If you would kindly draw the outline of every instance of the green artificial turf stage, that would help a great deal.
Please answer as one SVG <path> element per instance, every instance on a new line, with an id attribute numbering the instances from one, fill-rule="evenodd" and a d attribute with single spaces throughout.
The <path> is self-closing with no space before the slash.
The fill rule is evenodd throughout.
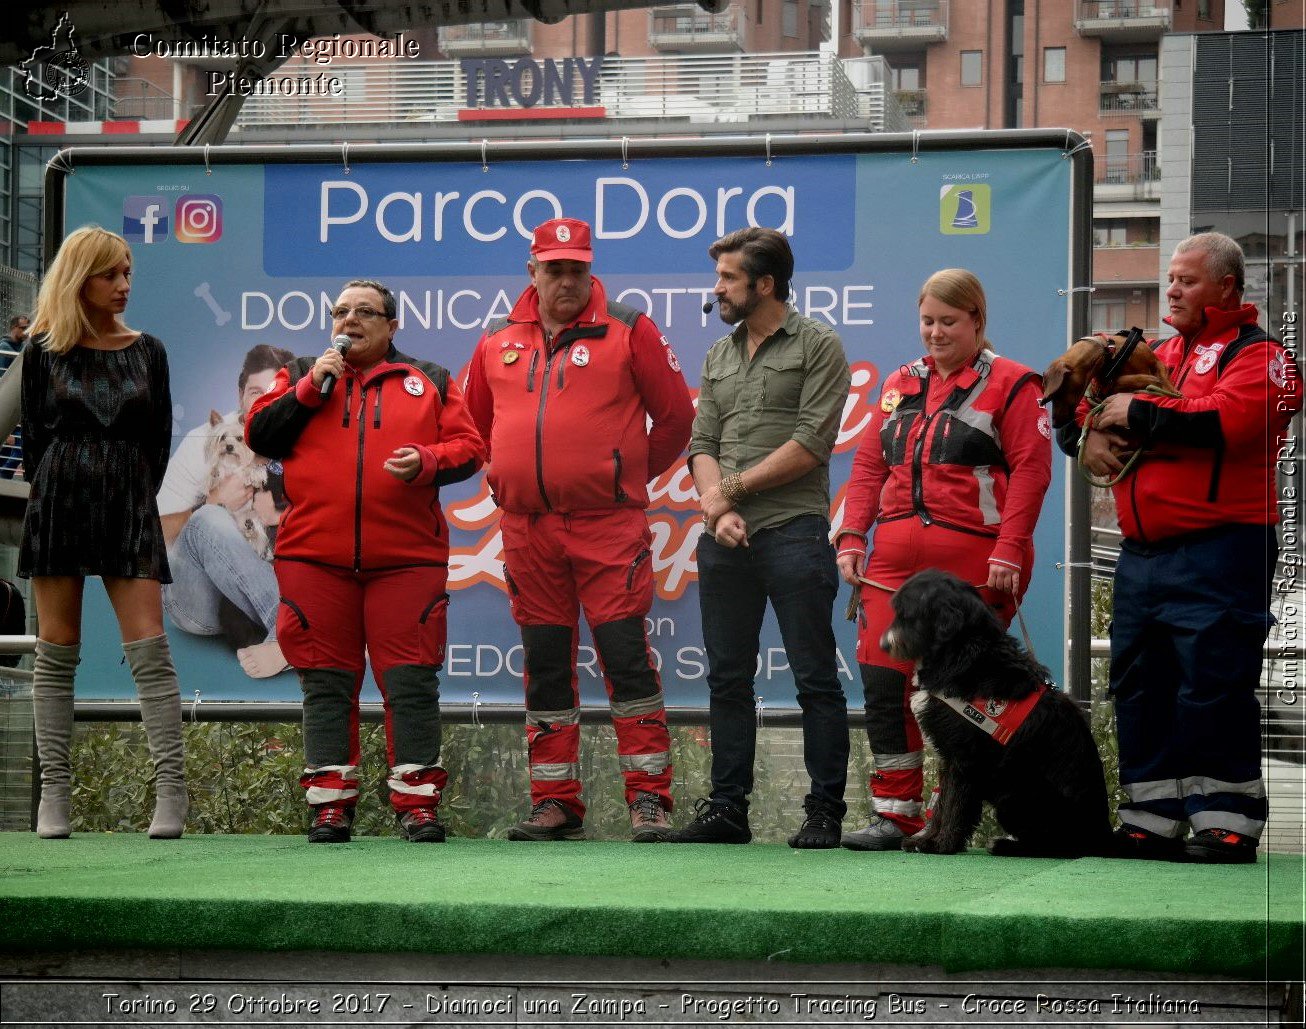
<path id="1" fill-rule="evenodd" d="M 950 971 L 1052 967 L 1124 969 L 1294 979 L 1302 968 L 1303 857 L 1264 855 L 1256 866 L 1216 867 L 1094 859 L 1051 861 L 994 858 L 978 851 L 954 857 L 792 850 L 781 845 L 721 846 L 636 845 L 620 842 L 534 844 L 455 839 L 444 845 L 416 845 L 393 839 L 359 839 L 347 846 L 309 846 L 302 837 L 196 836 L 154 842 L 138 834 L 78 834 L 66 841 L 42 841 L 30 833 L 0 833 L 0 949 L 154 948 L 593 955 L 696 959 L 727 959 L 939 965 Z"/>

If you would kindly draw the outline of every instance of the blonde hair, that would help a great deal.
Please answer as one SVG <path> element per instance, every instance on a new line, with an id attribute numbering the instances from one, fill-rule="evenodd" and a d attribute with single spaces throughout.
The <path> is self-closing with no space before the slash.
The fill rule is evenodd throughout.
<path id="1" fill-rule="evenodd" d="M 124 259 L 131 260 L 131 250 L 123 237 L 95 225 L 86 225 L 68 234 L 46 272 L 39 292 L 35 315 L 29 329 L 30 335 L 45 334 L 44 349 L 55 354 L 66 354 L 84 338 L 97 335 L 86 314 L 80 293 L 88 279 L 112 269 Z"/>
<path id="2" fill-rule="evenodd" d="M 928 295 L 948 306 L 971 313 L 977 321 L 977 333 L 981 343 L 981 349 L 992 350 L 993 346 L 985 335 L 987 316 L 986 295 L 978 278 L 968 270 L 959 268 L 948 268 L 937 271 L 928 278 L 921 288 L 918 298 L 918 306 Z"/>

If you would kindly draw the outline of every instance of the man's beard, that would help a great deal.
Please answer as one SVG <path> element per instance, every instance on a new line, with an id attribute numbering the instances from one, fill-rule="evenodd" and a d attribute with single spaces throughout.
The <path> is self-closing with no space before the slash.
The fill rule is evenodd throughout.
<path id="1" fill-rule="evenodd" d="M 755 289 L 750 285 L 748 292 L 744 300 L 736 305 L 723 298 L 718 307 L 718 313 L 723 322 L 732 325 L 738 324 L 754 312 L 760 303 L 760 299 Z"/>

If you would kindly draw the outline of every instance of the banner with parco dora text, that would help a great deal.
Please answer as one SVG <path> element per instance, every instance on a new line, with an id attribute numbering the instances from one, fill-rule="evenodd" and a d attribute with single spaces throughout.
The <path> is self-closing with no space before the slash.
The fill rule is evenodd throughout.
<path id="1" fill-rule="evenodd" d="M 1072 165 L 1061 148 L 982 145 L 970 149 L 731 156 L 548 159 L 545 155 L 497 161 L 429 159 L 415 146 L 410 159 L 332 161 L 261 157 L 235 163 L 97 161 L 95 149 L 79 151 L 64 184 L 64 230 L 93 222 L 123 233 L 134 248 L 134 283 L 126 321 L 163 339 L 169 355 L 174 407 L 173 459 L 160 503 L 166 527 L 195 517 L 226 475 L 213 440 L 238 431 L 242 409 L 270 375 L 239 384 L 245 355 L 259 345 L 318 355 L 332 339 L 329 309 L 345 280 L 381 279 L 398 297 L 398 349 L 447 366 L 459 379 L 485 326 L 506 314 L 524 287 L 531 229 L 563 214 L 592 223 L 596 274 L 612 298 L 647 313 L 660 326 L 696 395 L 704 353 L 729 327 L 703 308 L 716 280 L 706 248 L 722 234 L 747 225 L 775 226 L 789 236 L 797 260 L 791 300 L 801 313 L 828 323 L 840 334 L 853 374 L 831 467 L 831 521 L 838 525 L 852 457 L 888 373 L 922 355 L 916 301 L 922 281 L 940 267 L 968 267 L 984 281 L 989 307 L 987 334 L 999 352 L 1041 371 L 1066 344 L 1070 322 Z M 258 472 L 268 494 L 237 513 L 247 551 L 175 562 L 166 610 L 185 700 L 297 702 L 300 686 L 265 638 L 277 604 L 267 529 L 276 519 L 275 467 Z M 522 646 L 507 603 L 498 515 L 483 474 L 440 491 L 451 530 L 449 641 L 440 685 L 444 702 L 521 703 Z M 691 478 L 682 460 L 650 485 L 655 599 L 646 627 L 670 707 L 707 707 L 706 666 L 696 585 L 695 545 L 702 528 Z M 1041 661 L 1060 676 L 1064 647 L 1065 480 L 1059 459 L 1036 535 L 1036 566 L 1024 609 Z M 79 699 L 132 698 L 115 622 L 100 590 L 89 589 Z M 756 691 L 766 708 L 795 707 L 793 680 L 774 620 L 768 612 L 758 662 Z M 840 672 L 851 706 L 861 706 L 854 627 L 842 618 L 846 585 L 835 610 Z M 586 629 L 582 630 L 579 677 L 584 704 L 607 706 L 602 676 Z M 363 699 L 378 699 L 369 679 Z"/>

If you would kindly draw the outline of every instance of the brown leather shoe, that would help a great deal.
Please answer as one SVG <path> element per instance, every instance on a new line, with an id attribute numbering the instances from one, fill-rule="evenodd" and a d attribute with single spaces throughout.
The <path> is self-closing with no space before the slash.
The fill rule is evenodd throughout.
<path id="1" fill-rule="evenodd" d="M 639 791 L 634 802 L 629 805 L 632 833 L 632 842 L 641 843 L 664 842 L 670 835 L 672 830 L 668 815 L 660 797 L 653 792 Z"/>
<path id="2" fill-rule="evenodd" d="M 557 800 L 547 799 L 535 805 L 527 819 L 508 830 L 507 839 L 515 841 L 537 841 L 583 840 L 585 836 L 582 820 L 576 813 Z"/>

